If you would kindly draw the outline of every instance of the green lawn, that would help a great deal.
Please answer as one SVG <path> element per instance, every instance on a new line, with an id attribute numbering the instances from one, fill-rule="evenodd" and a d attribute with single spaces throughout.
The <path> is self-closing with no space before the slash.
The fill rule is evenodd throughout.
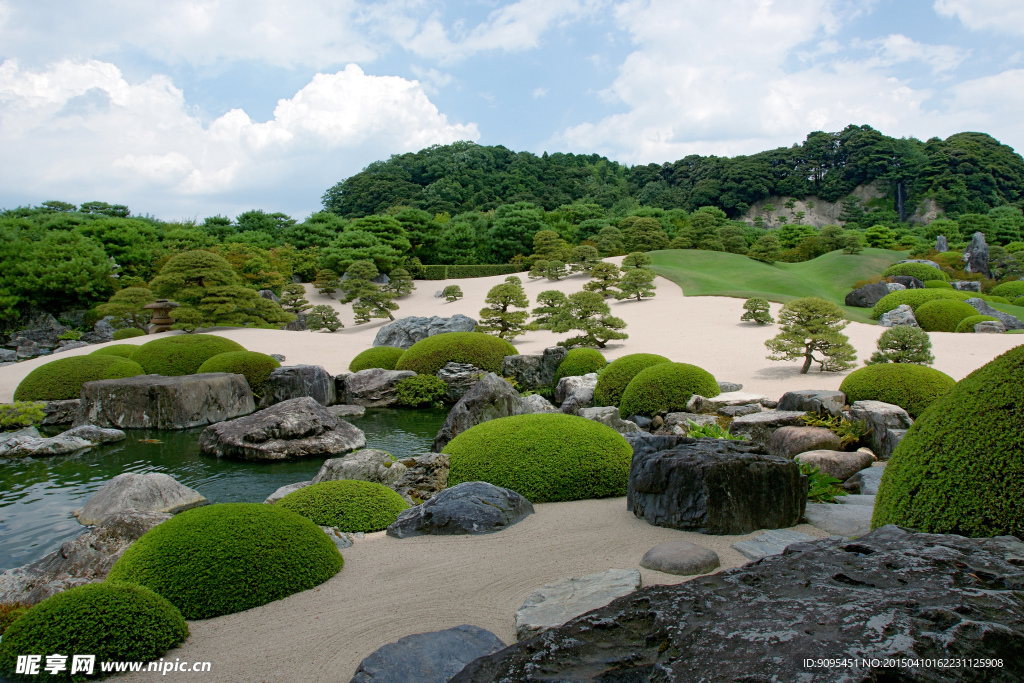
<path id="1" fill-rule="evenodd" d="M 854 282 L 877 276 L 899 260 L 907 258 L 907 252 L 894 251 L 870 248 L 857 255 L 848 255 L 835 251 L 808 262 L 765 264 L 743 256 L 729 253 L 697 250 L 669 250 L 649 252 L 656 273 L 680 285 L 686 296 L 712 295 L 745 298 L 758 296 L 774 302 L 784 303 L 799 297 L 817 296 L 840 304 L 851 320 L 874 324 L 870 317 L 870 310 L 845 306 L 844 301 Z"/>

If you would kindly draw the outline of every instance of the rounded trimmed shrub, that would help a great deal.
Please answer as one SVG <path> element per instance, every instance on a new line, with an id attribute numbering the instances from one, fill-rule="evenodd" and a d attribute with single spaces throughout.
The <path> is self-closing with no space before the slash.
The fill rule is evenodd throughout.
<path id="1" fill-rule="evenodd" d="M 138 345 L 130 344 L 115 344 L 97 349 L 89 354 L 91 356 L 115 356 L 123 358 L 128 358 L 138 349 Z"/>
<path id="2" fill-rule="evenodd" d="M 114 341 L 143 336 L 146 336 L 147 333 L 143 330 L 133 327 L 117 329 L 113 332 L 112 337 Z"/>
<path id="3" fill-rule="evenodd" d="M 1011 301 L 1012 305 L 1024 307 L 1024 296 L 1021 296 Z"/>
<path id="4" fill-rule="evenodd" d="M 953 300 L 964 301 L 972 295 L 978 297 L 977 293 L 967 293 L 954 290 L 936 289 L 907 289 L 889 293 L 877 302 L 872 310 L 871 317 L 876 320 L 884 313 L 894 310 L 904 304 L 908 305 L 916 312 L 917 308 L 928 302 L 938 300 Z"/>
<path id="5" fill-rule="evenodd" d="M 396 401 L 398 405 L 415 408 L 440 402 L 447 392 L 448 386 L 445 382 L 433 375 L 417 375 L 400 380 L 396 385 Z"/>
<path id="6" fill-rule="evenodd" d="M 353 358 L 348 367 L 350 372 L 357 372 L 368 369 L 379 368 L 390 370 L 394 370 L 399 359 L 405 353 L 405 349 L 388 346 L 378 346 L 363 351 Z"/>
<path id="7" fill-rule="evenodd" d="M 473 365 L 487 372 L 501 374 L 504 356 L 518 354 L 514 346 L 506 340 L 487 334 L 475 332 L 450 332 L 428 337 L 416 343 L 405 352 L 395 365 L 395 370 L 410 370 L 421 374 L 434 375 L 449 362 L 464 363 Z"/>
<path id="8" fill-rule="evenodd" d="M 14 393 L 14 401 L 44 401 L 74 399 L 79 398 L 83 383 L 93 381 L 107 379 L 119 379 L 145 374 L 142 366 L 132 360 L 116 356 L 85 355 L 57 359 L 40 366 L 29 373 L 19 384 Z"/>
<path id="9" fill-rule="evenodd" d="M 618 406 L 624 391 L 628 384 L 640 371 L 657 364 L 672 362 L 667 358 L 657 354 L 638 353 L 626 355 L 609 363 L 598 378 L 594 394 L 594 406 Z"/>
<path id="10" fill-rule="evenodd" d="M 570 376 L 580 376 L 596 372 L 603 369 L 607 365 L 607 361 L 603 355 L 595 349 L 585 348 L 574 348 L 569 351 L 557 369 L 555 381 Z"/>
<path id="11" fill-rule="evenodd" d="M 915 310 L 915 317 L 920 327 L 928 332 L 954 332 L 961 321 L 969 317 L 977 316 L 979 311 L 966 302 L 950 300 L 937 300 L 924 303 Z"/>
<path id="12" fill-rule="evenodd" d="M 625 495 L 633 448 L 618 432 L 598 422 L 562 413 L 538 413 L 494 419 L 475 426 L 456 436 L 442 450 L 450 456 L 449 486 L 468 481 L 483 481 L 516 491 L 534 503 L 564 501 Z"/>
<path id="13" fill-rule="evenodd" d="M 1017 346 L 978 369 L 959 382 L 916 421 L 892 455 L 882 478 L 873 514 L 872 527 L 893 524 L 932 533 L 950 533 L 976 537 L 1007 535 L 1024 536 L 1024 488 L 1018 484 L 1024 480 L 1024 382 L 1024 346 Z"/>
<path id="14" fill-rule="evenodd" d="M 214 356 L 224 353 L 247 350 L 236 342 L 219 336 L 204 334 L 184 334 L 157 339 L 138 346 L 130 358 L 141 365 L 147 374 L 157 374 L 167 376 L 177 376 L 195 374 L 203 363 Z"/>
<path id="15" fill-rule="evenodd" d="M 981 322 L 988 321 L 998 321 L 998 319 L 994 317 L 985 315 L 975 315 L 964 319 L 959 322 L 955 330 L 958 333 L 975 333 L 974 325 Z"/>
<path id="16" fill-rule="evenodd" d="M 716 396 L 721 392 L 716 379 L 708 372 L 697 366 L 684 363 L 656 364 L 639 372 L 629 383 L 623 393 L 619 407 L 620 413 L 624 416 L 641 415 L 649 417 L 662 413 L 683 411 L 690 398 L 695 394 L 707 397 Z"/>
<path id="17" fill-rule="evenodd" d="M 860 400 L 875 400 L 900 406 L 916 419 L 920 415 L 934 402 L 949 391 L 956 382 L 948 375 L 932 368 L 920 365 L 904 363 L 886 363 L 863 367 L 849 374 L 842 382 L 839 389 L 845 393 L 850 404 Z"/>
<path id="18" fill-rule="evenodd" d="M 991 294 L 1012 299 L 1024 296 L 1024 281 L 1020 280 L 1016 280 L 1000 284 L 991 290 Z"/>
<path id="19" fill-rule="evenodd" d="M 1012 302 L 1007 298 L 1002 296 L 992 295 L 981 295 L 985 297 L 983 300 L 990 303 L 996 303 L 1009 304 Z"/>
<path id="20" fill-rule="evenodd" d="M 950 277 L 944 272 L 926 264 L 914 263 L 903 263 L 894 265 L 888 268 L 882 275 L 886 277 L 895 276 L 908 276 L 915 277 L 923 281 L 935 280 L 948 281 Z"/>
<path id="21" fill-rule="evenodd" d="M 264 386 L 271 372 L 281 366 L 277 360 L 268 355 L 256 352 L 246 351 L 232 351 L 213 356 L 207 360 L 197 369 L 196 373 L 231 373 L 240 374 L 244 376 L 254 395 L 262 396 Z"/>
<path id="22" fill-rule="evenodd" d="M 409 505 L 397 492 L 379 483 L 357 480 L 337 480 L 317 483 L 304 487 L 285 496 L 277 502 L 278 506 L 296 513 L 311 520 L 317 525 L 336 527 L 343 532 L 374 532 L 386 529 Z"/>
<path id="23" fill-rule="evenodd" d="M 112 567 L 107 580 L 135 583 L 151 589 L 174 604 L 186 619 L 204 619 L 249 609 L 316 586 L 330 578 L 342 568 L 343 560 L 334 542 L 310 520 L 279 506 L 256 503 L 224 503 L 200 507 L 180 513 L 150 530 L 131 545 Z"/>
<path id="24" fill-rule="evenodd" d="M 954 289 L 952 285 L 948 282 L 940 280 L 929 280 L 923 281 L 926 289 L 946 289 L 950 290 Z"/>
<path id="25" fill-rule="evenodd" d="M 83 680 L 79 675 L 70 678 L 69 671 L 73 655 L 96 655 L 94 672 L 99 674 L 101 661 L 148 661 L 156 659 L 185 640 L 189 634 L 188 627 L 179 610 L 167 600 L 149 589 L 135 585 L 108 581 L 77 586 L 52 596 L 34 606 L 8 627 L 0 643 L 0 674 L 14 678 L 18 655 L 45 655 L 58 653 L 67 657 L 67 670 L 55 677 L 43 672 L 39 680 Z"/>

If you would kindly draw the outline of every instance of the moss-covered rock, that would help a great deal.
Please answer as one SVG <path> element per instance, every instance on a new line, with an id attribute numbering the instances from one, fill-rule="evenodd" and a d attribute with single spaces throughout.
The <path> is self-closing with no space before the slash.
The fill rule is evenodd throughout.
<path id="1" fill-rule="evenodd" d="M 599 376 L 595 389 L 594 400 L 594 406 L 618 406 L 627 385 L 640 371 L 657 364 L 671 362 L 668 358 L 655 354 L 638 353 L 624 356 L 610 363 Z"/>
<path id="2" fill-rule="evenodd" d="M 287 495 L 277 502 L 279 506 L 309 519 L 318 525 L 335 527 L 346 532 L 372 532 L 384 530 L 397 519 L 398 514 L 409 507 L 408 503 L 395 491 L 379 483 L 357 480 L 339 480 L 321 482 L 302 488 Z"/>
<path id="3" fill-rule="evenodd" d="M 849 403 L 862 400 L 875 400 L 900 406 L 916 419 L 933 403 L 950 390 L 956 381 L 944 373 L 929 367 L 906 363 L 887 363 L 863 367 L 853 372 L 844 379 L 839 389 L 846 394 Z"/>
<path id="4" fill-rule="evenodd" d="M 580 376 L 600 371 L 607 365 L 607 361 L 603 355 L 595 349 L 585 348 L 575 348 L 570 350 L 557 368 L 555 382 L 565 377 L 572 376 Z"/>
<path id="5" fill-rule="evenodd" d="M 143 336 L 145 336 L 146 332 L 138 328 L 132 327 L 119 329 L 114 331 L 112 337 L 114 341 Z"/>
<path id="6" fill-rule="evenodd" d="M 877 320 L 884 313 L 894 310 L 902 305 L 909 305 L 915 312 L 922 305 L 928 302 L 938 300 L 953 300 L 964 301 L 972 296 L 978 296 L 978 293 L 969 293 L 943 289 L 908 289 L 892 292 L 877 302 L 872 310 L 871 317 Z"/>
<path id="7" fill-rule="evenodd" d="M 226 503 L 206 506 L 183 512 L 152 529 L 130 546 L 112 568 L 106 580 L 131 582 L 150 588 L 174 604 L 187 619 L 203 619 L 249 609 L 319 585 L 341 570 L 343 560 L 334 542 L 310 520 L 279 506 L 251 503 Z"/>
<path id="8" fill-rule="evenodd" d="M 52 596 L 34 606 L 10 625 L 0 642 L 0 675 L 13 680 L 43 680 L 52 681 L 85 680 L 83 675 L 70 676 L 70 666 L 74 655 L 96 655 L 94 674 L 100 674 L 99 661 L 152 661 L 179 644 L 189 635 L 188 627 L 179 610 L 163 597 L 144 587 L 119 582 L 106 582 L 78 586 Z M 18 655 L 44 655 L 40 676 L 15 676 Z M 46 655 L 59 654 L 67 657 L 65 671 L 52 675 L 43 670 Z"/>
<path id="9" fill-rule="evenodd" d="M 141 365 L 147 374 L 158 374 L 166 376 L 175 376 L 195 374 L 203 363 L 214 356 L 224 353 L 247 350 L 236 342 L 219 336 L 202 334 L 184 334 L 157 339 L 138 346 L 130 359 Z"/>
<path id="10" fill-rule="evenodd" d="M 138 345 L 130 344 L 113 344 L 95 350 L 88 355 L 93 356 L 115 356 L 123 358 L 129 358 L 138 349 Z"/>
<path id="11" fill-rule="evenodd" d="M 892 455 L 882 478 L 874 510 L 872 527 L 893 524 L 932 533 L 951 533 L 975 537 L 1005 535 L 1024 536 L 1024 451 L 1024 346 L 1017 346 L 978 369 L 959 382 L 916 421 Z"/>
<path id="12" fill-rule="evenodd" d="M 1006 282 L 999 285 L 992 289 L 991 294 L 994 295 L 1007 298 L 1012 300 L 1024 296 L 1024 281 L 1018 280 Z"/>
<path id="13" fill-rule="evenodd" d="M 253 394 L 257 397 L 262 397 L 264 387 L 272 371 L 282 366 L 277 360 L 268 355 L 256 352 L 246 351 L 231 351 L 216 355 L 208 359 L 197 369 L 196 373 L 233 373 L 243 375 L 248 383 Z"/>
<path id="14" fill-rule="evenodd" d="M 994 317 L 985 315 L 974 315 L 961 320 L 958 324 L 955 330 L 956 333 L 974 333 L 975 331 L 974 326 L 978 323 L 988 321 L 998 321 L 998 319 Z"/>
<path id="15" fill-rule="evenodd" d="M 620 414 L 624 416 L 641 415 L 650 417 L 662 413 L 684 411 L 689 400 L 694 394 L 709 397 L 717 396 L 720 392 L 717 381 L 711 374 L 699 367 L 684 363 L 662 363 L 647 368 L 638 373 L 629 383 L 623 393 L 619 406 Z"/>
<path id="16" fill-rule="evenodd" d="M 478 332 L 452 332 L 440 334 L 425 338 L 407 349 L 395 365 L 395 370 L 409 370 L 422 374 L 434 375 L 449 362 L 471 364 L 485 371 L 501 375 L 504 356 L 517 354 L 515 347 L 504 339 Z"/>
<path id="17" fill-rule="evenodd" d="M 357 372 L 368 369 L 379 368 L 389 370 L 394 370 L 399 359 L 405 353 L 405 349 L 389 346 L 377 346 L 366 350 L 358 354 L 350 363 L 348 368 L 350 372 Z"/>
<path id="18" fill-rule="evenodd" d="M 914 263 L 895 264 L 888 269 L 882 274 L 886 277 L 897 276 L 908 276 L 915 277 L 925 282 L 932 280 L 949 281 L 949 276 L 944 272 L 926 264 Z"/>
<path id="19" fill-rule="evenodd" d="M 482 423 L 463 432 L 450 441 L 443 450 L 450 458 L 449 486 L 468 481 L 483 481 L 516 491 L 532 502 L 564 501 L 625 495 L 632 452 L 631 446 L 618 432 L 598 422 L 560 413 L 540 413 L 499 418 Z"/>
<path id="20" fill-rule="evenodd" d="M 954 332 L 961 321 L 967 318 L 979 315 L 977 309 L 963 301 L 947 300 L 937 300 L 924 303 L 915 310 L 915 317 L 920 327 L 928 332 Z"/>
<path id="21" fill-rule="evenodd" d="M 82 383 L 106 379 L 119 379 L 144 374 L 144 368 L 139 364 L 129 359 L 112 355 L 86 355 L 56 359 L 40 366 L 28 374 L 20 383 L 14 393 L 14 401 L 47 401 L 79 398 Z"/>

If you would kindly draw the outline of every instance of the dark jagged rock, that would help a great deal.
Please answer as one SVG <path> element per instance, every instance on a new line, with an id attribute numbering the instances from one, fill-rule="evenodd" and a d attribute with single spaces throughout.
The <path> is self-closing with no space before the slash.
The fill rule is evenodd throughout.
<path id="1" fill-rule="evenodd" d="M 980 315 L 985 315 L 997 318 L 1001 322 L 1007 330 L 1014 329 L 1024 329 L 1024 323 L 1014 316 L 991 307 L 988 303 L 979 298 L 970 298 L 965 301 L 976 309 Z"/>
<path id="2" fill-rule="evenodd" d="M 846 395 L 840 391 L 815 390 L 787 391 L 779 401 L 777 409 L 787 411 L 800 411 L 818 413 L 827 413 L 834 416 L 840 415 L 846 403 Z"/>
<path id="3" fill-rule="evenodd" d="M 558 367 L 565 358 L 569 351 L 563 347 L 547 347 L 541 356 L 517 355 L 504 356 L 502 371 L 503 376 L 514 378 L 523 390 L 533 390 L 546 386 L 554 386 Z"/>
<path id="4" fill-rule="evenodd" d="M 492 633 L 476 626 L 463 625 L 440 631 L 410 635 L 383 646 L 364 659 L 349 683 L 446 683 L 469 662 L 500 650 L 505 644 Z"/>
<path id="5" fill-rule="evenodd" d="M 486 372 L 474 365 L 454 362 L 449 362 L 437 372 L 436 376 L 448 386 L 444 398 L 446 402 L 454 403 L 461 399 L 470 388 L 475 385 Z"/>
<path id="6" fill-rule="evenodd" d="M 789 545 L 784 552 L 741 567 L 672 586 L 652 585 L 545 633 L 468 664 L 450 683 L 613 682 L 721 682 L 820 681 L 824 682 L 913 681 L 948 683 L 967 681 L 1006 683 L 1024 680 L 1024 600 L 1019 596 L 1024 583 L 1024 545 L 1011 537 L 973 539 L 952 535 L 917 534 L 888 525 L 856 540 L 825 540 Z M 1001 659 L 1001 666 L 988 668 L 917 666 L 899 661 L 963 659 Z M 804 661 L 824 659 L 870 660 L 859 667 L 808 668 Z"/>
<path id="7" fill-rule="evenodd" d="M 936 239 L 935 251 L 940 253 L 944 253 L 949 251 L 948 242 L 947 237 L 943 235 L 939 235 Z"/>
<path id="8" fill-rule="evenodd" d="M 924 282 L 918 278 L 911 276 L 906 276 L 898 275 L 896 276 L 891 276 L 889 279 L 891 283 L 899 284 L 903 285 L 905 289 L 924 289 L 925 287 Z"/>
<path id="9" fill-rule="evenodd" d="M 534 512 L 533 504 L 514 491 L 484 482 L 464 482 L 441 492 L 422 504 L 406 509 L 387 529 L 387 535 L 399 538 L 422 535 L 450 535 L 494 533 L 515 524 Z"/>
<path id="10" fill-rule="evenodd" d="M 48 401 L 43 409 L 46 416 L 40 424 L 44 426 L 70 424 L 74 421 L 82 402 L 78 399 Z"/>
<path id="11" fill-rule="evenodd" d="M 381 368 L 372 368 L 345 375 L 344 384 L 345 390 L 344 395 L 346 403 L 370 407 L 387 407 L 397 403 L 397 385 L 401 380 L 416 376 L 415 372 L 409 371 L 389 370 Z"/>
<path id="12" fill-rule="evenodd" d="M 627 509 L 654 525 L 721 535 L 749 533 L 758 529 L 772 529 L 790 527 L 798 523 L 806 503 L 806 482 L 794 461 L 766 454 L 753 443 L 706 438 L 694 439 L 677 436 L 655 436 L 630 440 L 633 450 L 627 489 Z"/>
<path id="13" fill-rule="evenodd" d="M 969 273 L 980 273 L 987 277 L 991 277 L 991 273 L 989 269 L 989 248 L 986 242 L 984 234 L 979 231 L 974 233 L 969 243 L 964 252 L 963 256 L 965 263 L 965 271 Z"/>
<path id="14" fill-rule="evenodd" d="M 336 391 L 334 379 L 323 367 L 316 365 L 297 365 L 276 368 L 272 370 L 264 386 L 264 394 L 260 407 L 265 407 L 288 400 L 307 396 L 313 398 L 322 405 L 329 406 L 336 402 Z"/>
<path id="15" fill-rule="evenodd" d="M 448 318 L 438 316 L 426 317 L 407 317 L 399 319 L 381 328 L 375 336 L 373 346 L 392 346 L 407 349 L 417 342 L 430 336 L 450 332 L 470 332 L 475 330 L 476 324 L 475 320 L 459 313 Z"/>
<path id="16" fill-rule="evenodd" d="M 882 298 L 890 293 L 884 282 L 869 284 L 854 290 L 848 293 L 845 298 L 845 304 L 852 307 L 871 308 Z"/>
<path id="17" fill-rule="evenodd" d="M 432 445 L 431 452 L 440 452 L 448 442 L 464 431 L 478 424 L 497 418 L 526 414 L 526 409 L 518 392 L 506 381 L 493 373 L 488 373 L 478 382 L 453 406 Z"/>

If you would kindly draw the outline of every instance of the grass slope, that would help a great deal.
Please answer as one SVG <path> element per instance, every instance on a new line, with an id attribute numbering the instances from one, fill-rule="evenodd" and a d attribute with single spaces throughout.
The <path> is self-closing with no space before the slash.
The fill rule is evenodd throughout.
<path id="1" fill-rule="evenodd" d="M 851 320 L 875 324 L 870 318 L 871 309 L 845 307 L 844 301 L 854 282 L 879 275 L 896 262 L 907 257 L 907 252 L 868 248 L 858 255 L 848 255 L 835 251 L 808 262 L 765 264 L 741 255 L 721 252 L 693 250 L 669 250 L 650 252 L 653 271 L 679 285 L 687 296 L 715 295 L 743 298 L 762 297 L 770 301 L 785 303 L 795 298 L 817 296 L 840 305 Z"/>

